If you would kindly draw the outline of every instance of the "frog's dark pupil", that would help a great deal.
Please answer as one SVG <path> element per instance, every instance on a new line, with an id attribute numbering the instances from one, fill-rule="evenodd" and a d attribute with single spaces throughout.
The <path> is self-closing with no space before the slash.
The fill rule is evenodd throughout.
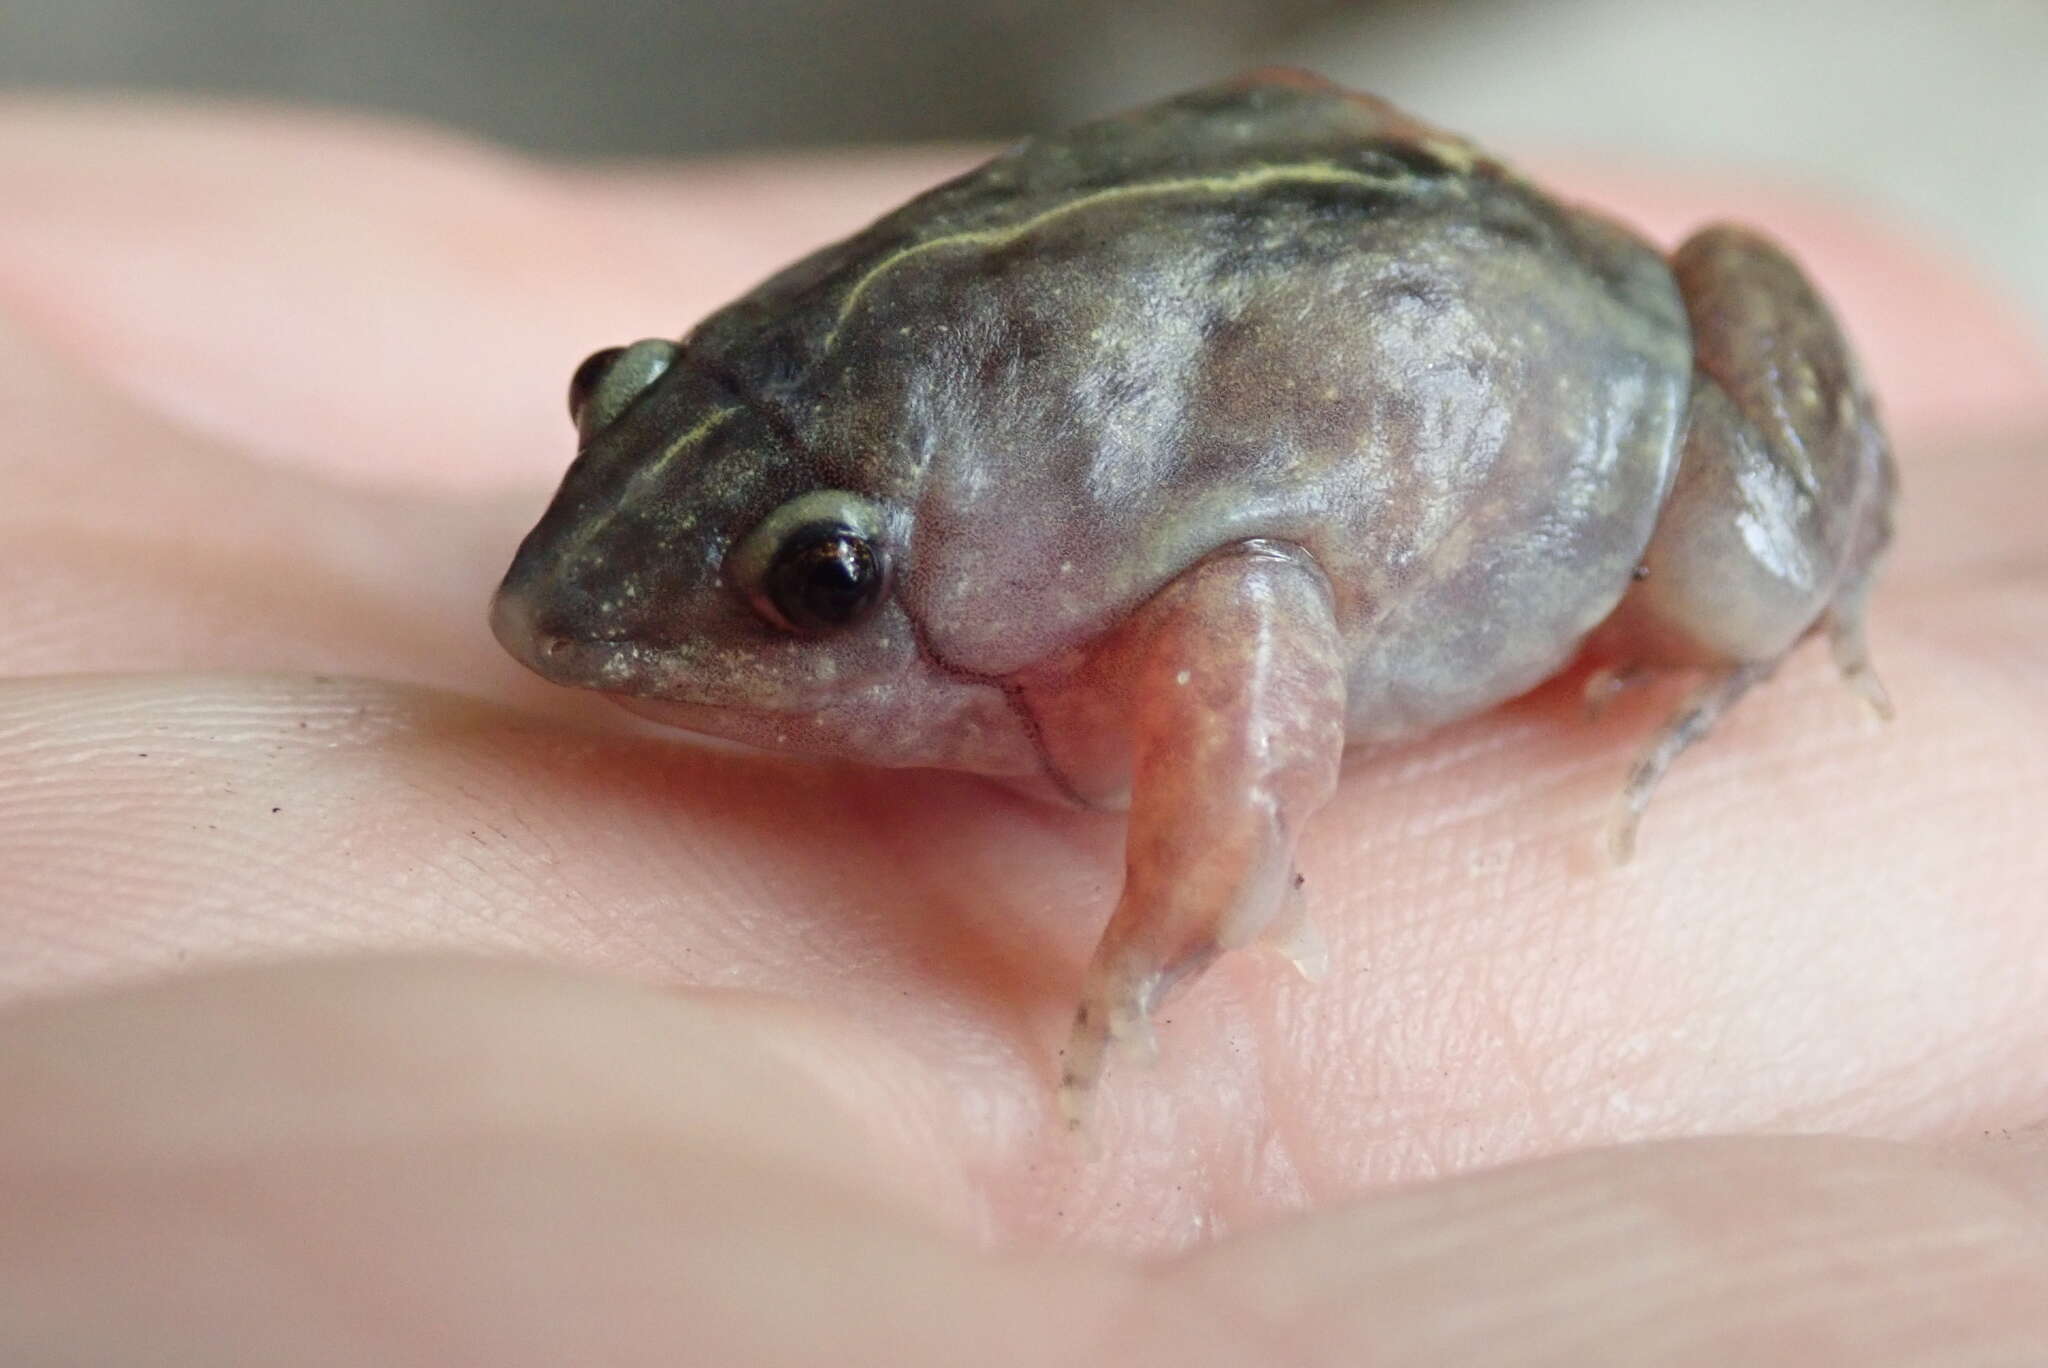
<path id="1" fill-rule="evenodd" d="M 595 352 L 584 360 L 573 373 L 569 386 L 568 401 L 572 422 L 580 422 L 582 411 L 590 396 L 612 366 L 625 351 L 623 347 L 612 347 Z"/>
<path id="2" fill-rule="evenodd" d="M 785 541 L 770 567 L 766 588 L 778 611 L 794 628 L 814 630 L 848 626 L 866 615 L 880 598 L 884 578 L 882 562 L 874 547 L 862 536 L 841 524 L 822 524 L 800 529 Z"/>

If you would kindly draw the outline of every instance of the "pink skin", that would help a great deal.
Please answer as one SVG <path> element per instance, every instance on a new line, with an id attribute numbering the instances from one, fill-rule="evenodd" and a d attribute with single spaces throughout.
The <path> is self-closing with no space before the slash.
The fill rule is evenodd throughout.
<path id="1" fill-rule="evenodd" d="M 1175 1364 L 1309 1362 L 1765 1361 L 1772 1346 L 1878 1363 L 2048 1358 L 2042 1152 L 2010 1134 L 2048 1118 L 2048 850 L 2048 570 L 2039 529 L 2048 368 L 1985 292 L 1913 248 L 1777 195 L 1548 176 L 1669 239 L 1714 214 L 1770 223 L 1829 287 L 1885 401 L 1912 504 L 1871 611 L 1899 722 L 1875 730 L 1811 646 L 1666 781 L 1634 864 L 1605 869 L 1595 839 L 1643 731 L 1676 700 L 1659 684 L 1583 722 L 1573 678 L 1350 774 L 1300 845 L 1331 963 L 1312 986 L 1257 956 L 1224 960 L 1160 1024 L 1160 1061 L 1103 1092 L 1092 1161 L 1057 1136 L 1047 1075 L 1096 926 L 1075 917 L 1116 883 L 1119 823 L 1043 810 L 969 778 L 844 770 L 654 741 L 605 704 L 530 680 L 488 640 L 476 611 L 563 456 L 558 386 L 577 356 L 644 328 L 647 297 L 685 318 L 932 177 L 932 162 L 600 176 L 552 173 L 416 134 L 307 120 L 15 105 L 0 108 L 1 555 L 14 609 L 0 618 L 0 868 L 8 873 L 0 989 L 55 1002 L 1 1019 L 0 1359 L 236 1361 L 285 1345 L 386 1362 L 655 1360 L 687 1343 L 718 1362 L 855 1361 Z M 420 950 L 521 956 L 532 970 L 393 958 Z M 1874 1141 L 1745 1139 L 1790 1131 L 1851 1133 Z"/>

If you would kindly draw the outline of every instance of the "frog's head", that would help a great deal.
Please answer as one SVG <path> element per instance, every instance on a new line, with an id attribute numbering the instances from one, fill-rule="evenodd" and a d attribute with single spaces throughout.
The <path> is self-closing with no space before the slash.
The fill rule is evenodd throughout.
<path id="1" fill-rule="evenodd" d="M 552 682 L 606 692 L 633 710 L 688 729 L 767 746 L 840 754 L 886 764 L 926 764 L 996 773 L 1029 773 L 1039 765 L 1028 735 L 1000 689 L 932 659 L 897 590 L 905 568 L 911 511 L 881 491 L 833 487 L 786 421 L 664 340 L 598 352 L 578 369 L 569 389 L 580 449 L 550 507 L 522 544 L 492 604 L 492 629 L 509 653 Z"/>

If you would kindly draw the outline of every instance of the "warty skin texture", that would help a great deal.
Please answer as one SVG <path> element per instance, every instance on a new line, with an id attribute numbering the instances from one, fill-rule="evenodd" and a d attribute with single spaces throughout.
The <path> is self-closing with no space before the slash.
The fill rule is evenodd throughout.
<path id="1" fill-rule="evenodd" d="M 1266 73 L 1020 147 L 794 266 L 700 325 L 615 421 L 591 428 L 556 500 L 520 550 L 493 610 L 500 641 L 549 679 L 604 690 L 662 721 L 761 744 L 994 774 L 1094 806 L 1132 806 L 1126 887 L 1089 973 L 1065 1084 L 1072 1117 L 1091 1090 L 1109 1037 L 1137 1039 L 1165 987 L 1265 932 L 1306 967 L 1318 957 L 1291 867 L 1300 821 L 1327 797 L 1344 743 L 1406 736 L 1492 706 L 1556 673 L 1589 639 L 1622 670 L 1702 669 L 1701 690 L 1653 742 L 1626 788 L 1623 842 L 1662 770 L 1807 632 L 1826 624 L 1849 678 L 1881 701 L 1861 648 L 1861 594 L 1889 534 L 1890 462 L 1846 345 L 1795 266 L 1743 229 L 1703 233 L 1671 263 L 1626 230 L 1551 200 L 1471 147 L 1371 100 L 1292 73 Z M 838 630 L 793 632 L 763 609 L 762 553 L 738 551 L 779 508 L 841 490 L 889 579 L 879 606 Z"/>

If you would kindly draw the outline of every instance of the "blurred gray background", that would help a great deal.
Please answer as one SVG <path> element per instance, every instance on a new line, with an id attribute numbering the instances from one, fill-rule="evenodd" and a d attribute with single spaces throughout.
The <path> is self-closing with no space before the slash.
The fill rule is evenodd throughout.
<path id="1" fill-rule="evenodd" d="M 1109 109 L 1263 61 L 1292 61 L 1391 96 L 1435 121 L 1513 147 L 1570 147 L 1649 164 L 1755 168 L 1884 206 L 1987 263 L 2039 320 L 2048 320 L 2048 9 L 2045 0 L 1136 0 L 743 0 L 352 0 L 0 0 L 0 86 L 201 91 L 307 100 L 426 116 L 549 153 L 642 157 L 859 142 L 1006 137 Z"/>

